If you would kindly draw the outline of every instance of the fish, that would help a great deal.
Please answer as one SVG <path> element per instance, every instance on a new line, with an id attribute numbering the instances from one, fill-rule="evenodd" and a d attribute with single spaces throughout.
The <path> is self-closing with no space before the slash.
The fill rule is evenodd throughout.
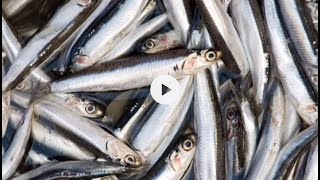
<path id="1" fill-rule="evenodd" d="M 15 61 L 10 67 L 7 74 L 4 76 L 2 86 L 2 92 L 5 92 L 13 88 L 21 82 L 23 78 L 24 78 L 31 73 L 31 70 L 46 62 L 56 53 L 57 53 L 56 48 L 61 47 L 64 43 L 61 44 L 61 41 L 65 41 L 69 39 L 73 36 L 79 27 L 92 11 L 95 9 L 97 2 L 96 0 L 90 1 L 86 4 L 80 3 L 80 4 L 75 0 L 71 0 L 59 9 L 55 14 L 55 15 L 42 30 L 42 31 L 32 38 L 25 46 L 21 51 L 17 57 Z M 61 19 L 64 19 L 64 22 L 60 22 Z"/>
<path id="2" fill-rule="evenodd" d="M 219 100 L 215 91 L 213 83 L 210 77 L 210 73 L 204 69 L 201 73 L 197 74 L 196 78 L 195 87 L 194 107 L 195 117 L 195 131 L 197 135 L 197 144 L 198 148 L 195 155 L 195 179 L 226 179 L 225 158 L 225 146 L 224 148 L 225 140 L 223 126 L 220 107 Z"/>
<path id="3" fill-rule="evenodd" d="M 271 171 L 268 176 L 268 179 L 285 179 L 288 174 L 289 171 L 295 161 L 301 152 L 302 151 L 308 147 L 309 147 L 312 142 L 318 135 L 318 122 L 316 122 L 316 123 L 306 129 L 297 135 L 297 136 L 290 140 L 286 146 L 282 148 L 279 154 Z"/>
<path id="4" fill-rule="evenodd" d="M 236 74 L 240 74 L 243 78 L 248 72 L 249 68 L 247 57 L 239 36 L 233 24 L 231 19 L 227 13 L 227 12 L 223 11 L 222 5 L 218 1 L 210 0 L 195 0 L 196 3 L 199 9 L 199 12 L 202 18 L 204 23 L 207 28 L 210 35 L 215 44 L 215 48 L 223 53 L 223 60 L 227 68 L 232 72 Z"/>
<path id="5" fill-rule="evenodd" d="M 180 37 L 178 36 L 176 31 L 174 30 L 173 30 L 166 32 L 157 34 L 150 37 L 144 40 L 139 47 L 139 52 L 144 53 L 155 53 L 167 50 L 183 47 L 183 43 Z"/>
<path id="6" fill-rule="evenodd" d="M 299 73 L 298 68 L 294 62 L 294 57 L 290 50 L 285 33 L 280 20 L 280 15 L 278 14 L 276 2 L 272 0 L 270 1 L 264 1 L 263 5 L 266 13 L 264 13 L 266 20 L 268 36 L 270 41 L 270 46 L 272 53 L 273 58 L 272 58 L 274 66 L 276 67 L 278 75 L 286 92 L 289 96 L 290 100 L 293 104 L 296 110 L 302 118 L 306 124 L 311 125 L 317 121 L 318 117 L 318 107 L 312 97 L 309 93 L 307 86 L 305 82 Z"/>
<path id="7" fill-rule="evenodd" d="M 35 109 L 33 107 L 29 107 L 28 109 L 23 116 L 18 128 L 16 131 L 11 143 L 9 147 L 4 154 L 2 158 L 2 165 L 3 169 L 2 174 L 2 179 L 6 180 L 10 178 L 15 172 L 19 165 L 23 157 L 26 150 L 29 139 L 31 132 L 31 125 L 34 114 L 33 110 Z"/>
<path id="8" fill-rule="evenodd" d="M 318 165 L 318 136 L 311 145 L 307 162 L 307 164 L 306 168 L 304 172 L 304 176 L 303 179 L 306 180 L 313 179 L 317 179 L 318 177 L 318 173 L 317 169 Z"/>
<path id="9" fill-rule="evenodd" d="M 100 64 L 85 71 L 73 74 L 64 78 L 50 83 L 49 90 L 52 93 L 85 92 L 92 92 L 115 91 L 125 90 L 149 86 L 154 78 L 159 75 L 170 75 L 178 79 L 182 78 L 186 75 L 195 74 L 200 70 L 208 67 L 215 61 L 220 58 L 220 53 L 212 50 L 205 50 L 192 52 L 188 50 L 177 50 L 173 51 L 169 51 L 155 54 L 148 54 L 143 56 L 139 56 L 128 57 L 103 64 Z M 79 83 L 84 81 L 89 82 L 85 84 Z"/>
<path id="10" fill-rule="evenodd" d="M 182 136 L 180 141 L 176 145 L 169 154 L 165 156 L 165 159 L 159 162 L 155 167 L 153 171 L 152 170 L 143 178 L 146 179 L 159 180 L 163 179 L 172 180 L 183 179 L 187 177 L 188 176 L 188 172 L 192 169 L 192 164 L 197 145 L 196 140 L 196 135 L 192 133 L 188 133 L 188 134 Z"/>

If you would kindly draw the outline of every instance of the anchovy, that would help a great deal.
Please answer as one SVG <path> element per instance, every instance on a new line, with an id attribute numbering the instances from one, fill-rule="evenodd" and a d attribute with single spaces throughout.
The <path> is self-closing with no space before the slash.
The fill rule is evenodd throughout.
<path id="1" fill-rule="evenodd" d="M 232 0 L 231 2 L 230 9 L 235 26 L 238 32 L 243 45 L 246 52 L 250 69 L 251 75 L 252 73 L 253 86 L 255 94 L 254 100 L 256 107 L 255 107 L 259 113 L 263 107 L 264 100 L 266 93 L 269 77 L 269 52 L 267 43 L 266 38 L 266 33 L 265 28 L 263 22 L 262 15 L 259 10 L 258 3 L 254 0 Z"/>
<path id="2" fill-rule="evenodd" d="M 21 49 L 20 41 L 18 38 L 17 31 L 16 33 L 12 26 L 8 21 L 3 11 L 2 12 L 2 48 L 3 48 L 11 63 L 12 63 L 17 56 Z"/>
<path id="3" fill-rule="evenodd" d="M 187 76 L 180 80 L 179 81 L 180 86 L 181 90 L 181 93 L 175 102 L 168 105 L 158 105 L 157 107 L 150 116 L 145 122 L 146 122 L 136 134 L 132 139 L 131 143 L 133 147 L 139 151 L 143 156 L 145 158 L 143 172 L 139 176 L 143 175 L 157 162 L 181 127 L 185 121 L 185 117 L 189 108 L 192 99 L 193 93 L 193 85 L 192 87 L 193 80 L 193 76 Z"/>
<path id="4" fill-rule="evenodd" d="M 307 162 L 307 165 L 305 170 L 303 179 L 306 180 L 318 179 L 318 167 L 319 163 L 318 158 L 318 137 L 317 137 L 312 144 L 310 150 Z"/>
<path id="5" fill-rule="evenodd" d="M 290 142 L 282 148 L 279 154 L 269 175 L 268 174 L 268 179 L 286 179 L 287 176 L 290 169 L 294 164 L 295 161 L 303 151 L 304 150 L 309 147 L 312 142 L 318 135 L 318 122 L 317 122 L 311 126 L 297 135 L 297 136 L 290 140 Z"/>
<path id="6" fill-rule="evenodd" d="M 309 29 L 303 17 L 304 15 L 301 9 L 301 3 L 296 0 L 279 0 L 278 2 L 281 14 L 287 31 L 299 58 L 299 63 L 303 69 L 309 79 L 316 94 L 318 94 L 318 67 L 317 69 L 318 63 L 318 48 L 317 39 L 311 39 L 313 38 Z"/>
<path id="7" fill-rule="evenodd" d="M 99 64 L 103 63 L 120 58 L 121 58 L 133 52 L 137 43 L 140 39 L 142 39 L 151 35 L 157 31 L 166 24 L 167 24 L 168 20 L 167 16 L 166 14 L 162 14 L 150 20 L 143 24 L 135 30 L 133 31 L 129 34 L 123 39 L 107 54 L 103 57 L 101 59 L 98 63 Z"/>
<path id="8" fill-rule="evenodd" d="M 192 19 L 192 5 L 193 7 L 192 1 L 176 0 L 166 0 L 162 1 L 164 5 L 170 21 L 178 35 L 180 36 L 184 44 L 186 45 L 188 41 L 188 38 L 191 27 Z"/>
<path id="9" fill-rule="evenodd" d="M 76 0 L 71 0 L 59 9 L 49 23 L 45 26 L 43 30 L 33 37 L 21 51 L 17 57 L 15 62 L 11 66 L 7 74 L 3 79 L 2 88 L 2 92 L 5 92 L 13 88 L 21 82 L 26 76 L 30 74 L 33 69 L 36 68 L 45 63 L 49 60 L 57 53 L 56 49 L 60 47 L 74 35 L 78 31 L 79 27 L 95 8 L 98 0 L 93 0 L 86 4 L 76 2 Z"/>
<path id="10" fill-rule="evenodd" d="M 295 63 L 292 55 L 288 46 L 287 40 L 284 33 L 284 29 L 282 28 L 278 12 L 277 11 L 276 2 L 273 0 L 265 1 L 263 5 L 265 10 L 265 14 L 270 45 L 272 51 L 273 61 L 279 75 L 281 81 L 286 93 L 289 97 L 295 108 L 304 121 L 306 123 L 310 125 L 316 122 L 318 118 L 318 107 L 310 95 L 304 81 L 300 75 L 297 67 Z"/>
<path id="11" fill-rule="evenodd" d="M 29 139 L 31 132 L 31 123 L 33 119 L 33 107 L 29 107 L 28 109 L 22 118 L 22 119 L 17 130 L 16 131 L 12 141 L 9 147 L 5 153 L 2 158 L 2 179 L 6 180 L 10 178 L 15 172 L 19 165 L 23 157 L 26 150 Z"/>
<path id="12" fill-rule="evenodd" d="M 285 111 L 284 106 L 285 108 L 285 101 L 281 86 L 281 85 L 277 80 L 272 84 L 270 93 L 271 99 L 268 109 L 266 110 L 264 119 L 265 123 L 263 127 L 261 137 L 256 151 L 249 171 L 246 177 L 247 180 L 255 179 L 258 177 L 263 179 L 268 177 L 268 174 L 271 170 L 274 164 L 279 153 L 280 149 L 282 145 L 282 134 L 284 117 Z"/>
<path id="13" fill-rule="evenodd" d="M 112 16 L 108 15 L 109 19 L 101 24 L 100 24 L 98 28 L 92 30 L 92 32 L 86 39 L 82 44 L 75 46 L 78 50 L 75 55 L 71 53 L 73 66 L 71 67 L 76 71 L 81 70 L 82 67 L 76 65 L 81 65 L 81 63 L 88 64 L 94 64 L 102 57 L 112 49 L 124 36 L 128 34 L 139 20 L 139 18 L 142 13 L 144 9 L 148 4 L 150 0 L 137 0 L 135 1 L 125 0 L 117 4 L 116 11 Z"/>
<path id="14" fill-rule="evenodd" d="M 211 80 L 209 72 L 205 70 L 198 74 L 196 78 L 194 106 L 195 118 L 195 131 L 197 135 L 197 143 L 198 148 L 195 155 L 195 175 L 196 179 L 206 180 L 207 179 L 226 179 L 225 158 L 225 150 L 224 145 L 225 143 L 223 131 L 223 123 L 221 117 L 219 100 Z"/>
<path id="15" fill-rule="evenodd" d="M 187 50 L 179 50 L 175 51 L 169 51 L 161 53 L 139 56 L 129 57 L 110 62 L 104 64 L 100 64 L 85 71 L 74 74 L 61 80 L 53 81 L 50 85 L 50 89 L 52 93 L 73 92 L 83 91 L 82 92 L 121 90 L 125 90 L 149 86 L 154 78 L 159 75 L 170 75 L 178 79 L 182 78 L 183 76 L 196 73 L 200 70 L 208 67 L 216 60 L 220 58 L 220 53 L 209 50 L 205 50 L 193 52 L 193 53 Z M 85 81 L 86 83 L 81 83 Z"/>
<path id="16" fill-rule="evenodd" d="M 23 174 L 17 176 L 11 179 L 14 180 L 20 180 L 43 179 L 50 180 L 55 179 L 61 179 L 90 178 L 101 177 L 109 175 L 120 174 L 127 172 L 131 168 L 129 168 L 112 163 L 96 161 L 65 161 L 67 162 L 62 162 L 49 164 L 41 166 L 40 167 Z"/>
<path id="17" fill-rule="evenodd" d="M 227 69 L 235 73 L 240 74 L 244 76 L 248 73 L 249 69 L 246 55 L 243 46 L 235 28 L 232 22 L 230 17 L 228 16 L 227 12 L 223 11 L 222 5 L 218 1 L 210 0 L 196 0 L 196 4 L 197 4 L 199 8 L 199 12 L 201 15 L 211 37 L 214 41 L 215 47 L 218 50 L 223 52 L 223 60 Z"/>
<path id="18" fill-rule="evenodd" d="M 167 32 L 154 35 L 152 37 L 148 38 L 142 42 L 139 48 L 139 51 L 143 53 L 155 53 L 163 51 L 181 47 L 183 46 L 183 43 L 180 37 L 178 36 L 176 31 L 174 30 L 172 30 Z"/>
<path id="19" fill-rule="evenodd" d="M 128 166 L 140 166 L 141 162 L 140 157 L 130 148 L 119 140 L 114 137 L 89 120 L 63 108 L 53 103 L 46 101 L 40 103 L 35 105 L 35 110 L 38 115 L 40 115 L 49 121 L 55 124 L 59 127 L 61 131 L 73 137 L 73 140 L 76 140 L 76 143 L 86 144 L 83 147 L 95 152 L 99 154 L 105 158 L 111 158 L 112 160 Z M 78 130 L 81 129 L 81 131 Z"/>
<path id="20" fill-rule="evenodd" d="M 172 150 L 169 154 L 164 157 L 166 158 L 155 165 L 155 167 L 142 179 L 159 180 L 164 180 L 162 179 L 171 180 L 181 180 L 185 178 L 192 167 L 192 163 L 194 158 L 194 156 L 196 149 L 197 144 L 196 139 L 196 135 L 194 134 L 187 134 L 182 137 L 180 141 Z"/>

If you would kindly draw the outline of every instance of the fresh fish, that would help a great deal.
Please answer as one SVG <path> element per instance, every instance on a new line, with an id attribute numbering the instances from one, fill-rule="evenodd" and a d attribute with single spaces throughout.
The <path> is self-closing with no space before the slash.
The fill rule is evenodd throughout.
<path id="1" fill-rule="evenodd" d="M 153 34 L 166 24 L 167 24 L 168 20 L 167 16 L 166 14 L 162 14 L 150 20 L 143 24 L 135 30 L 130 33 L 124 38 L 107 54 L 103 57 L 101 59 L 98 63 L 99 64 L 116 59 L 121 58 L 131 53 L 135 50 L 135 47 L 139 40 L 149 36 Z"/>
<path id="2" fill-rule="evenodd" d="M 233 24 L 231 19 L 227 13 L 223 10 L 222 6 L 219 1 L 209 0 L 196 0 L 196 4 L 198 5 L 200 13 L 206 26 L 211 37 L 215 44 L 215 48 L 223 53 L 223 60 L 227 69 L 235 73 L 240 74 L 244 76 L 248 73 L 249 69 L 248 62 L 244 49 L 238 34 Z"/>
<path id="3" fill-rule="evenodd" d="M 63 132 L 68 134 L 77 143 L 83 144 L 83 147 L 104 157 L 105 158 L 111 158 L 113 161 L 121 163 L 121 164 L 135 167 L 141 165 L 141 161 L 139 156 L 130 148 L 119 140 L 114 137 L 89 120 L 76 114 L 61 107 L 56 104 L 51 103 L 47 101 L 44 101 L 40 103 L 35 105 L 36 114 L 40 115 L 47 120 L 52 123 L 56 124 Z"/>
<path id="4" fill-rule="evenodd" d="M 308 158 L 307 164 L 304 175 L 303 179 L 305 180 L 309 180 L 318 179 L 318 163 L 319 165 L 318 156 L 318 137 L 317 137 L 312 144 L 310 150 Z"/>
<path id="5" fill-rule="evenodd" d="M 94 65 L 99 59 L 109 52 L 114 46 L 132 30 L 137 22 L 141 19 L 139 18 L 143 12 L 144 8 L 149 4 L 149 0 L 135 0 L 137 1 L 123 0 L 125 1 L 118 3 L 115 11 L 112 15 L 108 14 L 106 22 L 102 22 L 98 27 L 93 29 L 88 37 L 80 44 L 74 47 L 74 48 L 78 49 L 76 53 L 70 55 L 73 57 L 72 62 L 72 69 L 76 71 L 83 69 L 83 67 L 77 65 L 86 64 Z"/>
<path id="6" fill-rule="evenodd" d="M 67 162 L 62 162 L 49 164 L 41 166 L 40 167 L 26 173 L 17 176 L 11 179 L 14 180 L 20 180 L 43 179 L 63 179 L 88 178 L 101 177 L 109 175 L 120 174 L 127 172 L 131 168 L 129 168 L 112 163 L 107 162 L 93 161 L 65 161 Z"/>
<path id="7" fill-rule="evenodd" d="M 227 101 L 223 99 L 223 102 L 226 101 L 226 103 L 223 108 L 223 112 L 222 116 L 227 128 L 226 131 L 226 148 L 227 155 L 228 179 L 243 179 L 248 171 L 250 167 L 257 148 L 259 137 L 259 129 L 257 120 L 255 116 L 252 108 L 248 100 L 244 97 L 244 93 L 239 90 L 230 82 L 231 89 L 233 95 L 229 96 Z"/>
<path id="8" fill-rule="evenodd" d="M 106 112 L 106 108 L 104 104 L 93 98 L 85 95 L 77 94 L 57 94 L 55 95 L 49 96 L 46 100 L 59 104 L 67 109 L 68 109 L 84 117 L 89 118 L 102 118 L 102 117 L 107 115 Z"/>
<path id="9" fill-rule="evenodd" d="M 88 1 L 87 3 L 74 0 L 72 0 L 62 6 L 48 24 L 35 36 L 31 39 L 21 51 L 17 57 L 15 61 L 11 66 L 8 72 L 3 79 L 2 86 L 2 92 L 5 92 L 13 88 L 21 82 L 23 78 L 30 74 L 33 69 L 43 64 L 47 63 L 48 59 L 50 59 L 57 53 L 56 49 L 64 45 L 66 41 L 72 37 L 79 28 L 79 27 L 95 8 L 97 3 L 97 0 Z"/>
<path id="10" fill-rule="evenodd" d="M 262 15 L 258 6 L 258 2 L 254 0 L 232 0 L 230 5 L 230 9 L 235 26 L 238 32 L 245 51 L 247 55 L 249 65 L 252 76 L 253 86 L 255 94 L 254 99 L 256 111 L 260 112 L 263 107 L 263 105 L 267 89 L 269 77 L 269 51 L 266 38 L 266 33 L 262 17 Z"/>
<path id="11" fill-rule="evenodd" d="M 221 117 L 219 100 L 216 93 L 217 90 L 215 90 L 209 72 L 204 70 L 197 75 L 195 85 L 194 109 L 195 115 L 195 131 L 197 135 L 197 148 L 195 156 L 195 175 L 196 179 L 206 180 L 207 179 L 226 179 L 225 160 L 225 150 L 224 145 L 225 143 L 223 129 L 223 123 Z"/>
<path id="12" fill-rule="evenodd" d="M 20 123 L 20 125 L 16 131 L 12 141 L 9 147 L 5 153 L 2 158 L 2 179 L 6 180 L 10 178 L 15 172 L 19 165 L 23 157 L 26 150 L 29 139 L 31 132 L 31 124 L 33 117 L 33 107 L 29 107 Z"/>
<path id="13" fill-rule="evenodd" d="M 163 51 L 181 47 L 183 46 L 183 43 L 181 39 L 175 30 L 172 30 L 167 32 L 158 34 L 151 37 L 147 39 L 141 43 L 139 51 L 143 53 L 155 53 Z"/>
<path id="14" fill-rule="evenodd" d="M 140 177 L 145 174 L 159 159 L 165 151 L 168 146 L 178 132 L 178 131 L 185 122 L 185 117 L 189 108 L 192 99 L 193 93 L 193 76 L 187 76 L 180 80 L 179 81 L 180 86 L 181 90 L 181 93 L 175 102 L 168 105 L 158 105 L 157 107 L 150 116 L 145 122 L 146 122 L 132 139 L 131 143 L 133 147 L 139 151 L 145 159 L 144 164 L 143 173 L 139 174 Z"/>
<path id="15" fill-rule="evenodd" d="M 192 20 L 192 8 L 194 4 L 193 4 L 191 0 L 187 1 L 181 0 L 162 0 L 163 3 L 167 13 L 170 21 L 178 35 L 181 37 L 183 43 L 186 45 L 188 41 L 188 37 L 190 32 Z"/>
<path id="16" fill-rule="evenodd" d="M 317 39 L 313 39 L 312 34 L 309 29 L 309 28 L 304 20 L 304 15 L 301 9 L 301 5 L 299 1 L 293 0 L 279 0 L 278 2 L 281 14 L 287 31 L 299 58 L 299 64 L 303 69 L 312 85 L 313 89 L 314 89 L 316 94 L 318 94 L 318 48 Z"/>
<path id="17" fill-rule="evenodd" d="M 304 81 L 300 75 L 297 67 L 295 63 L 292 55 L 288 46 L 288 42 L 285 36 L 284 31 L 281 24 L 279 15 L 277 9 L 275 0 L 270 0 L 268 1 L 264 1 L 263 5 L 264 7 L 267 26 L 268 34 L 270 42 L 270 46 L 272 51 L 273 62 L 276 68 L 284 89 L 286 93 L 290 99 L 296 110 L 304 121 L 305 123 L 310 125 L 316 122 L 318 118 L 318 107 L 311 97 Z"/>
<path id="18" fill-rule="evenodd" d="M 283 124 L 285 112 L 285 101 L 281 86 L 281 85 L 277 80 L 272 84 L 270 92 L 271 100 L 269 104 L 268 109 L 266 110 L 264 118 L 265 124 L 263 127 L 260 140 L 256 151 L 249 171 L 245 179 L 252 180 L 250 179 L 255 179 L 258 177 L 263 179 L 268 178 L 268 175 L 274 165 L 282 145 L 282 136 Z"/>
<path id="19" fill-rule="evenodd" d="M 191 52 L 187 50 L 179 50 L 175 51 L 168 51 L 161 53 L 147 55 L 130 57 L 103 64 L 99 64 L 98 66 L 90 68 L 85 71 L 78 73 L 57 81 L 53 81 L 50 85 L 51 92 L 55 93 L 78 92 L 93 92 L 118 90 L 125 90 L 149 86 L 154 78 L 159 75 L 170 75 L 178 79 L 182 78 L 183 76 L 196 73 L 202 69 L 209 67 L 215 61 L 220 58 L 220 52 L 216 52 L 211 50 L 206 50 Z M 81 82 L 87 82 L 85 84 Z"/>
<path id="20" fill-rule="evenodd" d="M 196 135 L 194 134 L 187 134 L 182 137 L 180 141 L 165 158 L 164 161 L 160 161 L 154 168 L 154 171 L 151 170 L 148 175 L 141 179 L 164 180 L 162 179 L 171 180 L 180 180 L 185 178 L 188 174 L 187 172 L 191 169 L 192 169 L 192 164 L 197 145 L 196 140 Z"/>
<path id="21" fill-rule="evenodd" d="M 290 172 L 290 168 L 293 166 L 295 161 L 303 151 L 304 150 L 309 147 L 312 142 L 318 135 L 318 121 L 311 126 L 297 135 L 297 136 L 290 140 L 290 142 L 282 148 L 279 154 L 269 175 L 268 174 L 268 179 L 284 179 L 288 176 L 288 172 Z"/>
<path id="22" fill-rule="evenodd" d="M 20 51 L 21 51 L 21 47 L 19 39 L 17 39 L 18 37 L 17 33 L 15 31 L 12 26 L 8 21 L 8 20 L 3 11 L 2 12 L 2 48 L 3 48 L 11 63 L 12 63 L 17 56 Z"/>

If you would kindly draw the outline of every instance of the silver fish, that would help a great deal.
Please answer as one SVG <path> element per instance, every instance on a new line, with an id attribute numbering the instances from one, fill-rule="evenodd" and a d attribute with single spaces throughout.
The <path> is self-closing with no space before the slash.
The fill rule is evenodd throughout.
<path id="1" fill-rule="evenodd" d="M 155 53 L 176 48 L 182 47 L 183 45 L 183 43 L 180 37 L 178 36 L 176 31 L 174 30 L 169 31 L 164 33 L 157 34 L 143 41 L 141 45 L 140 46 L 139 51 L 143 53 Z"/>
<path id="2" fill-rule="evenodd" d="M 87 145 L 83 147 L 99 154 L 105 158 L 110 158 L 114 161 L 118 162 L 122 164 L 135 167 L 141 165 L 141 161 L 139 156 L 130 148 L 119 140 L 114 137 L 89 120 L 63 108 L 55 104 L 48 101 L 43 101 L 35 105 L 35 109 L 36 113 L 40 115 L 49 121 L 55 124 L 61 128 L 71 136 L 75 136 L 77 140 L 76 143 L 86 143 Z M 81 129 L 81 131 L 78 130 Z"/>
<path id="3" fill-rule="evenodd" d="M 26 150 L 29 139 L 31 132 L 31 124 L 33 117 L 33 107 L 30 107 L 26 112 L 23 117 L 17 130 L 9 147 L 2 158 L 2 179 L 6 180 L 10 178 L 15 172 L 19 165 L 23 157 Z"/>
<path id="4" fill-rule="evenodd" d="M 50 85 L 50 89 L 52 93 L 73 92 L 93 92 L 118 90 L 125 90 L 149 86 L 154 78 L 159 75 L 170 75 L 178 79 L 182 78 L 183 76 L 196 73 L 208 67 L 215 61 L 220 58 L 220 52 L 216 52 L 211 50 L 205 50 L 193 52 L 186 50 L 179 50 L 177 51 L 167 51 L 162 53 L 139 56 L 129 57 L 96 66 L 78 74 L 76 73 L 69 77 L 57 81 L 53 81 Z M 85 84 L 81 82 L 88 82 Z"/>
<path id="5" fill-rule="evenodd" d="M 214 87 L 210 78 L 209 72 L 205 70 L 198 74 L 196 78 L 194 107 L 195 117 L 195 131 L 197 135 L 197 143 L 198 149 L 196 150 L 195 161 L 195 178 L 199 180 L 214 179 L 226 179 L 225 160 L 225 151 L 224 145 L 225 143 L 223 131 L 223 123 L 221 117 L 219 100 L 218 99 Z"/>
<path id="6" fill-rule="evenodd" d="M 293 165 L 295 161 L 299 156 L 303 150 L 309 147 L 312 142 L 318 135 L 318 122 L 317 122 L 311 126 L 297 135 L 297 136 L 290 140 L 290 142 L 282 148 L 267 179 L 286 179 L 287 176 L 290 169 Z"/>
<path id="7" fill-rule="evenodd" d="M 264 1 L 264 5 L 268 34 L 270 41 L 270 46 L 272 51 L 273 61 L 279 75 L 281 81 L 286 93 L 289 97 L 296 110 L 302 118 L 304 122 L 310 125 L 316 122 L 318 118 L 318 107 L 309 94 L 307 87 L 299 73 L 298 69 L 295 63 L 292 55 L 288 46 L 288 43 L 284 33 L 284 29 L 282 28 L 279 15 L 277 9 L 275 0 L 270 0 L 268 1 Z"/>
<path id="8" fill-rule="evenodd" d="M 318 158 L 318 137 L 317 137 L 312 144 L 310 150 L 307 162 L 307 165 L 305 170 L 303 179 L 305 180 L 309 180 L 318 179 L 318 167 L 319 163 Z"/>

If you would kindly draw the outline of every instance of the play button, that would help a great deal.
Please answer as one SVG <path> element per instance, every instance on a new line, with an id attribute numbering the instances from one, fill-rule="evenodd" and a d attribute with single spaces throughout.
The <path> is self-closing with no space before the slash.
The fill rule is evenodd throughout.
<path id="1" fill-rule="evenodd" d="M 167 75 L 160 75 L 155 78 L 152 83 L 150 89 L 151 94 L 154 100 L 160 104 L 164 104 L 167 105 L 177 100 L 177 97 L 179 97 L 180 90 L 180 86 L 178 82 L 174 77 Z"/>

